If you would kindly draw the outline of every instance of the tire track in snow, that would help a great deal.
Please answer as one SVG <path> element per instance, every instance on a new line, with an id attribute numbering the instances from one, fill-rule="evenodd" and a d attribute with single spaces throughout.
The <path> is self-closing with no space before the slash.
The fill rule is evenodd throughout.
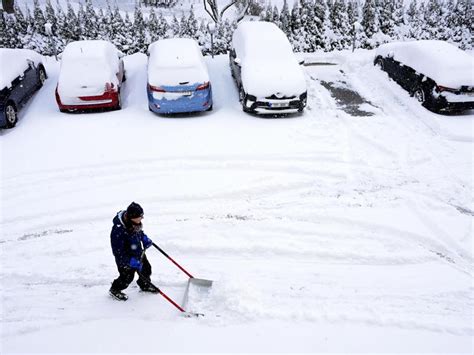
<path id="1" fill-rule="evenodd" d="M 392 163 L 403 179 L 409 179 L 407 172 L 411 172 L 422 164 L 435 163 L 440 167 L 434 171 L 446 172 L 446 168 L 439 158 L 437 157 L 427 149 L 423 149 L 424 157 L 409 161 L 408 156 L 409 149 L 414 147 L 416 143 L 411 143 L 411 147 L 402 147 L 402 151 L 388 149 L 384 140 L 384 145 L 368 136 L 366 132 L 361 130 L 360 126 L 360 120 L 355 121 L 353 117 L 348 117 L 343 121 L 351 132 L 350 137 L 354 137 L 362 143 L 374 148 L 377 152 L 390 158 Z M 411 138 L 408 142 L 415 142 L 423 147 L 428 146 L 434 143 L 425 141 L 419 142 L 421 138 L 425 136 L 427 127 L 430 140 L 437 136 L 437 132 L 432 126 L 427 124 L 426 120 L 422 118 L 418 111 L 411 109 L 395 95 L 393 95 L 399 106 L 395 105 L 383 105 L 379 102 L 377 106 L 387 113 L 387 117 L 392 117 L 390 125 L 398 129 L 402 128 L 406 135 Z M 432 230 L 442 244 L 447 244 L 451 250 L 451 255 L 455 253 L 463 259 L 463 263 L 468 264 L 472 263 L 472 256 L 466 254 L 463 249 L 455 242 L 449 242 L 451 238 L 441 231 L 441 229 L 427 216 L 421 215 L 420 209 L 414 210 L 414 204 L 407 204 L 420 219 L 425 226 Z M 427 196 L 431 199 L 447 204 L 446 197 L 441 198 L 434 193 L 428 188 L 425 192 L 405 190 L 404 196 L 408 193 L 415 197 L 421 195 Z M 360 85 L 359 70 L 355 75 L 349 62 L 349 76 L 344 73 L 339 80 L 348 80 L 352 84 L 357 84 L 356 87 L 361 88 L 364 84 Z M 378 166 L 372 166 L 372 172 L 368 177 L 373 181 L 377 181 L 379 175 Z M 382 88 L 374 90 L 371 87 L 372 91 L 380 94 L 379 95 L 386 96 L 387 90 Z M 448 177 L 438 178 L 441 180 L 454 178 L 449 173 Z M 400 115 L 400 108 L 404 111 L 408 111 L 406 115 Z M 362 149 L 351 149 L 350 152 L 359 151 L 365 151 Z M 374 102 L 373 95 L 367 97 Z M 464 187 L 461 181 L 457 181 L 460 186 Z M 358 157 L 352 157 L 351 160 L 355 161 Z M 444 255 L 445 250 L 437 253 Z M 420 127 L 419 119 L 424 127 Z M 411 120 L 405 119 L 407 115 Z M 383 82 L 378 84 L 383 87 Z M 410 196 L 407 197 L 413 201 Z M 357 172 L 359 176 L 361 172 Z M 409 121 L 410 125 L 406 124 Z M 415 129 L 416 135 L 413 132 Z"/>

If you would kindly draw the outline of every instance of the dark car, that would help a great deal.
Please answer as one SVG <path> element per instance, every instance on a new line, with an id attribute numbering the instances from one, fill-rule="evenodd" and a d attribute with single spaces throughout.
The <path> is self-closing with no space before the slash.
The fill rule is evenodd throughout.
<path id="1" fill-rule="evenodd" d="M 274 23 L 254 21 L 244 21 L 239 24 L 233 34 L 232 47 L 229 53 L 230 66 L 232 75 L 236 82 L 243 111 L 251 113 L 277 115 L 304 111 L 307 101 L 307 90 L 304 72 L 294 54 L 290 43 L 286 35 Z"/>
<path id="2" fill-rule="evenodd" d="M 41 60 L 41 56 L 36 52 L 29 50 L 0 48 L 0 128 L 11 128 L 15 126 L 18 120 L 18 111 L 38 89 L 42 87 L 47 77 L 46 71 Z"/>
<path id="3" fill-rule="evenodd" d="M 474 57 L 444 41 L 430 40 L 419 40 L 421 41 L 399 42 L 389 43 L 382 45 L 377 49 L 374 64 L 387 72 L 390 77 L 406 90 L 428 109 L 434 112 L 462 111 L 474 108 Z"/>

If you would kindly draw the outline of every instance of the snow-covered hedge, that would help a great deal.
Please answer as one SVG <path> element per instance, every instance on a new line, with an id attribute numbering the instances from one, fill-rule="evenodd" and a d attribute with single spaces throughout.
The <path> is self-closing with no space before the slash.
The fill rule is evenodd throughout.
<path id="1" fill-rule="evenodd" d="M 405 5 L 403 0 L 367 0 L 363 2 L 352 0 L 299 0 L 290 6 L 285 0 L 282 7 L 278 8 L 270 3 L 260 16 L 263 20 L 275 23 L 288 37 L 295 51 L 300 52 L 326 51 L 355 47 L 374 48 L 382 43 L 396 40 L 419 39 L 433 39 L 446 40 L 454 43 L 462 49 L 471 49 L 472 9 L 472 0 L 430 0 L 421 2 L 413 0 Z M 50 55 L 62 51 L 67 43 L 77 40 L 102 39 L 110 41 L 125 53 L 145 52 L 150 43 L 162 38 L 187 37 L 197 40 L 204 54 L 211 53 L 211 40 L 208 28 L 209 19 L 197 19 L 192 8 L 187 15 L 183 14 L 180 18 L 166 18 L 161 10 L 152 8 L 145 17 L 141 6 L 136 6 L 134 13 L 123 16 L 117 7 L 97 10 L 89 0 L 79 3 L 79 9 L 75 11 L 69 1 L 65 10 L 59 4 L 54 8 L 48 0 L 43 10 L 35 0 L 34 10 L 16 7 L 15 15 L 6 15 L 0 9 L 0 47 L 33 49 L 43 54 Z M 226 53 L 229 48 L 232 34 L 236 24 L 227 19 L 218 25 L 214 37 L 214 54 Z M 46 21 L 52 25 L 54 35 L 48 36 L 45 29 Z"/>

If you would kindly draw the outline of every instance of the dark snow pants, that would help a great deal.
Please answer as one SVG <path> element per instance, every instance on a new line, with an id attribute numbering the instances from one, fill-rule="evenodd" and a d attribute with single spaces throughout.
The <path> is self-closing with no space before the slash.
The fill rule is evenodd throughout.
<path id="1" fill-rule="evenodd" d="M 135 275 L 136 270 L 129 267 L 119 267 L 118 265 L 119 277 L 113 281 L 111 288 L 120 291 L 126 289 L 133 280 Z M 140 288 L 143 288 L 149 285 L 150 278 L 152 271 L 151 266 L 145 254 L 142 259 L 142 269 L 139 276 L 137 283 Z"/>

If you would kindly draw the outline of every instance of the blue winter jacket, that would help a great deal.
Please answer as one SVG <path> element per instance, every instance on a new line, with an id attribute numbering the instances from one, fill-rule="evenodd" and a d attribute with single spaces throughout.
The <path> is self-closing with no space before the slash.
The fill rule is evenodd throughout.
<path id="1" fill-rule="evenodd" d="M 120 267 L 130 266 L 130 259 L 135 258 L 141 261 L 141 256 L 144 249 L 149 247 L 152 243 L 151 239 L 147 237 L 143 231 L 133 232 L 129 231 L 125 226 L 123 220 L 123 215 L 125 211 L 119 211 L 113 220 L 113 226 L 111 232 L 111 244 L 113 253 L 117 266 Z"/>

